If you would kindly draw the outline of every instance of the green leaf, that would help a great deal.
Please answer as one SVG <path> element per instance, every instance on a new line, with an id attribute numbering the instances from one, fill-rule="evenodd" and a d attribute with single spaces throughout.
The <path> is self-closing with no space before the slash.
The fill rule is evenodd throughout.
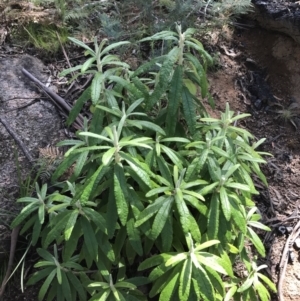
<path id="1" fill-rule="evenodd" d="M 113 147 L 111 148 L 104 153 L 102 157 L 102 161 L 103 165 L 107 165 L 109 164 L 111 159 L 114 155 L 116 151 L 116 147 Z"/>
<path id="2" fill-rule="evenodd" d="M 46 277 L 53 271 L 53 267 L 50 267 L 43 269 L 36 272 L 30 277 L 27 283 L 27 285 L 32 285 L 38 282 L 42 279 Z"/>
<path id="3" fill-rule="evenodd" d="M 151 68 L 155 65 L 160 62 L 162 62 L 166 59 L 167 55 L 163 55 L 163 56 L 156 57 L 149 61 L 143 64 L 136 69 L 131 76 L 131 78 L 134 78 L 140 75 L 145 73 Z"/>
<path id="4" fill-rule="evenodd" d="M 95 232 L 89 221 L 84 217 L 81 217 L 80 221 L 84 237 L 84 243 L 86 246 L 91 259 L 95 261 L 97 261 L 98 257 L 98 246 L 97 241 L 95 236 Z"/>
<path id="5" fill-rule="evenodd" d="M 166 284 L 161 293 L 159 299 L 159 301 L 172 301 L 172 296 L 174 295 L 176 287 L 178 286 L 179 271 L 177 272 L 172 274 L 170 278 L 166 283 Z"/>
<path id="6" fill-rule="evenodd" d="M 39 220 L 35 220 L 34 227 L 33 225 L 32 238 L 32 245 L 35 246 L 38 241 L 38 240 L 40 236 L 42 225 L 43 224 L 40 224 Z"/>
<path id="7" fill-rule="evenodd" d="M 196 106 L 192 96 L 187 87 L 184 86 L 182 89 L 182 103 L 185 120 L 188 126 L 188 128 L 192 136 L 195 132 L 196 128 Z"/>
<path id="8" fill-rule="evenodd" d="M 225 217 L 227 221 L 229 221 L 231 217 L 231 208 L 227 193 L 226 189 L 223 187 L 221 187 L 220 190 L 220 198 L 222 210 Z"/>
<path id="9" fill-rule="evenodd" d="M 257 273 L 257 276 L 263 280 L 269 287 L 272 291 L 276 293 L 277 291 L 276 287 L 272 281 L 267 277 L 264 275 L 260 273 Z"/>
<path id="10" fill-rule="evenodd" d="M 92 57 L 87 60 L 85 62 L 82 66 L 81 69 L 81 73 L 83 74 L 89 69 L 93 66 L 95 66 L 95 63 L 94 65 L 92 64 L 96 61 L 96 57 Z"/>
<path id="11" fill-rule="evenodd" d="M 207 157 L 209 153 L 209 149 L 204 149 L 200 156 L 201 157 L 196 157 L 188 167 L 186 173 L 185 179 L 188 183 L 197 173 L 198 175 L 206 161 Z"/>
<path id="12" fill-rule="evenodd" d="M 161 232 L 162 231 L 169 216 L 171 211 L 174 199 L 171 195 L 170 197 L 166 198 L 161 207 L 158 211 L 154 219 L 154 220 L 151 231 L 151 239 L 155 240 Z"/>
<path id="13" fill-rule="evenodd" d="M 216 193 L 214 193 L 211 198 L 210 209 L 209 208 L 208 219 L 208 223 L 207 228 L 208 238 L 211 239 L 217 238 L 217 236 L 219 228 L 219 201 L 218 197 Z"/>
<path id="14" fill-rule="evenodd" d="M 91 95 L 92 103 L 95 105 L 99 103 L 100 96 L 102 88 L 104 77 L 103 73 L 97 72 L 94 77 L 92 81 L 91 88 Z"/>
<path id="15" fill-rule="evenodd" d="M 91 177 L 87 179 L 83 187 L 83 190 L 81 194 L 80 190 L 74 197 L 72 203 L 76 202 L 79 198 L 80 199 L 80 203 L 84 206 L 88 201 L 93 190 L 95 185 L 103 178 L 108 171 L 110 169 L 103 165 L 100 165 L 96 171 Z"/>
<path id="16" fill-rule="evenodd" d="M 94 223 L 98 228 L 101 232 L 106 233 L 107 226 L 106 225 L 106 221 L 104 217 L 98 212 L 91 208 L 87 207 L 83 208 L 82 209 L 82 210 L 88 219 Z"/>
<path id="17" fill-rule="evenodd" d="M 66 273 L 67 276 L 70 284 L 72 285 L 72 288 L 76 290 L 79 296 L 81 301 L 83 301 L 87 300 L 86 293 L 86 292 L 82 283 L 73 273 L 74 272 L 70 272 Z"/>
<path id="18" fill-rule="evenodd" d="M 214 301 L 216 300 L 215 296 L 214 289 L 210 280 L 207 274 L 204 269 L 200 266 L 196 269 L 193 269 L 192 275 L 193 277 L 197 282 L 199 289 L 200 294 L 203 300 L 206 301 Z"/>
<path id="19" fill-rule="evenodd" d="M 143 249 L 141 240 L 141 236 L 140 232 L 134 225 L 134 220 L 135 219 L 131 218 L 127 221 L 126 225 L 127 233 L 128 233 L 129 241 L 134 250 L 136 251 L 139 256 L 142 256 L 143 254 Z"/>
<path id="20" fill-rule="evenodd" d="M 168 54 L 166 58 L 163 63 L 159 73 L 158 80 L 153 92 L 150 96 L 149 101 L 146 105 L 146 110 L 148 110 L 154 106 L 166 91 L 169 85 L 169 81 L 171 72 L 178 58 L 179 53 L 179 49 L 178 47 L 174 47 Z"/>
<path id="21" fill-rule="evenodd" d="M 127 90 L 133 95 L 135 99 L 139 99 L 143 98 L 143 94 L 132 84 L 128 81 L 122 78 L 117 76 L 112 75 L 108 78 L 111 80 L 119 84 Z"/>
<path id="22" fill-rule="evenodd" d="M 116 48 L 121 46 L 130 44 L 130 42 L 128 41 L 119 41 L 121 42 L 117 42 L 110 45 L 104 48 L 102 52 L 99 54 L 102 56 L 112 50 Z"/>
<path id="23" fill-rule="evenodd" d="M 184 234 L 187 234 L 189 232 L 190 226 L 190 221 L 189 217 L 190 213 L 189 210 L 184 201 L 181 190 L 180 189 L 176 189 L 175 200 L 176 205 L 180 218 L 180 223 Z"/>
<path id="24" fill-rule="evenodd" d="M 77 39 L 72 37 L 68 37 L 69 41 L 70 40 L 77 45 L 87 50 L 89 54 L 96 56 L 96 54 L 91 48 L 81 41 Z"/>
<path id="25" fill-rule="evenodd" d="M 55 181 L 68 170 L 69 167 L 77 160 L 80 155 L 81 154 L 71 154 L 67 157 L 65 157 L 61 164 L 57 167 L 56 171 L 54 172 L 52 176 L 52 180 Z"/>
<path id="26" fill-rule="evenodd" d="M 178 166 L 181 170 L 182 168 L 182 162 L 177 155 L 175 151 L 168 147 L 162 144 L 160 144 L 160 146 L 164 153 L 167 155 L 174 165 Z"/>
<path id="27" fill-rule="evenodd" d="M 118 215 L 120 219 L 122 225 L 125 226 L 127 221 L 128 213 L 128 204 L 126 200 L 125 191 L 127 191 L 127 186 L 123 168 L 118 164 L 116 164 L 114 168 L 114 193 L 116 201 Z"/>
<path id="28" fill-rule="evenodd" d="M 135 224 L 136 227 L 138 227 L 144 223 L 154 215 L 161 207 L 168 197 L 162 196 L 155 200 L 155 202 L 149 205 L 140 213 L 138 218 Z"/>
<path id="29" fill-rule="evenodd" d="M 265 249 L 263 244 L 257 234 L 249 227 L 247 227 L 247 236 L 251 241 L 254 245 L 257 250 L 262 257 L 265 257 Z"/>
<path id="30" fill-rule="evenodd" d="M 150 188 L 152 187 L 151 180 L 148 174 L 140 165 L 136 160 L 134 160 L 128 155 L 122 152 L 120 155 L 129 165 L 131 168 L 135 173 L 142 181 L 144 184 Z"/>
<path id="31" fill-rule="evenodd" d="M 225 187 L 229 188 L 240 189 L 238 190 L 248 191 L 249 193 L 250 189 L 249 186 L 244 184 L 229 182 L 230 183 L 225 183 Z"/>
<path id="32" fill-rule="evenodd" d="M 73 230 L 69 239 L 65 242 L 65 246 L 63 250 L 63 258 L 65 262 L 69 260 L 75 251 L 78 246 L 78 241 L 80 237 L 82 234 L 81 224 L 79 220 L 75 223 Z"/>
<path id="33" fill-rule="evenodd" d="M 44 248 L 46 248 L 54 241 L 52 240 L 57 240 L 60 238 L 61 234 L 61 233 L 66 226 L 67 223 L 73 211 L 67 211 L 69 212 L 65 212 L 57 216 L 62 216 L 62 218 L 58 220 L 58 221 L 51 230 L 48 234 L 44 242 Z"/>
<path id="34" fill-rule="evenodd" d="M 69 220 L 68 220 L 66 225 L 64 234 L 66 242 L 67 241 L 69 240 L 75 225 L 79 213 L 78 209 L 75 209 L 75 211 L 74 209 L 70 215 Z"/>
<path id="35" fill-rule="evenodd" d="M 175 132 L 176 124 L 178 121 L 178 111 L 182 95 L 182 81 L 183 69 L 181 65 L 179 65 L 175 68 L 172 79 L 170 83 L 170 90 L 168 94 L 168 101 L 167 112 L 166 125 L 167 131 L 169 136 L 173 136 Z"/>
<path id="36" fill-rule="evenodd" d="M 165 262 L 165 266 L 168 267 L 173 267 L 177 265 L 181 262 L 185 260 L 187 260 L 187 259 L 189 255 L 189 254 L 185 252 L 183 253 L 175 253 L 175 255 L 170 258 Z"/>
<path id="37" fill-rule="evenodd" d="M 38 300 L 40 301 L 44 299 L 45 294 L 46 294 L 51 283 L 56 274 L 56 268 L 54 268 L 48 276 L 47 278 L 41 287 L 41 288 L 38 295 Z"/>
<path id="38" fill-rule="evenodd" d="M 39 200 L 37 199 L 32 199 L 34 200 L 33 203 L 30 204 L 23 208 L 20 213 L 13 221 L 11 225 L 12 230 L 14 228 L 23 222 L 30 214 L 36 210 L 38 210 L 39 206 Z"/>
<path id="39" fill-rule="evenodd" d="M 189 299 L 191 285 L 192 271 L 192 261 L 190 256 L 184 263 L 183 266 L 180 276 L 179 287 L 179 295 L 180 301 L 188 301 Z"/>
<path id="40" fill-rule="evenodd" d="M 72 298 L 71 290 L 70 286 L 69 281 L 66 275 L 66 272 L 62 270 L 61 275 L 62 273 L 62 283 L 61 285 L 63 293 L 64 296 L 67 301 L 73 301 Z"/>

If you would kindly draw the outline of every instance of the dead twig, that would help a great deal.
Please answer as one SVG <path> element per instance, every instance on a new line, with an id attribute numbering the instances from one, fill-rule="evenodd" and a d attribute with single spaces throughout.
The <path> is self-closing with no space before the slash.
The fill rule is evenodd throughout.
<path id="1" fill-rule="evenodd" d="M 300 233 L 300 219 L 289 236 L 286 242 L 282 255 L 279 267 L 279 278 L 277 286 L 279 301 L 284 301 L 283 292 L 282 288 L 286 270 L 287 265 L 289 256 L 289 251 L 295 240 L 299 235 Z"/>
<path id="2" fill-rule="evenodd" d="M 24 154 L 30 163 L 33 163 L 34 161 L 33 157 L 32 157 L 27 148 L 23 143 L 16 133 L 14 132 L 8 124 L 6 120 L 4 118 L 0 117 L 0 121 L 6 129 L 7 131 L 13 138 L 21 149 Z"/>

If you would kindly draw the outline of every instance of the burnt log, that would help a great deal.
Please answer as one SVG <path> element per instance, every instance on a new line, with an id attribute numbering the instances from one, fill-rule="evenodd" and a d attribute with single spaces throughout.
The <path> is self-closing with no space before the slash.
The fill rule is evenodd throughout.
<path id="1" fill-rule="evenodd" d="M 249 16 L 258 22 L 260 26 L 266 29 L 283 33 L 291 37 L 300 45 L 300 1 L 268 0 L 264 1 L 260 0 L 252 0 L 254 7 L 254 12 Z"/>

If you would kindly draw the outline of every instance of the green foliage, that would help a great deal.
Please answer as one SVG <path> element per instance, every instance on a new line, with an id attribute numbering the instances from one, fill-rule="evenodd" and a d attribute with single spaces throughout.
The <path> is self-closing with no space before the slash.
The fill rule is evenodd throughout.
<path id="1" fill-rule="evenodd" d="M 48 53 L 56 53 L 60 48 L 60 43 L 57 36 L 58 34 L 62 43 L 66 43 L 68 34 L 68 30 L 65 27 L 59 28 L 54 25 L 44 25 L 36 23 L 30 23 L 24 27 L 24 32 L 22 29 L 21 39 L 25 39 L 23 38 L 26 37 L 26 41 L 28 44 L 28 40 L 35 48 L 45 51 Z"/>
<path id="2" fill-rule="evenodd" d="M 23 224 L 23 232 L 31 233 L 32 243 L 40 246 L 38 253 L 42 259 L 36 265 L 37 271 L 29 280 L 30 285 L 44 278 L 38 299 L 56 300 L 145 300 L 149 297 L 158 296 L 159 300 L 203 300 L 207 301 L 228 300 L 233 296 L 245 301 L 258 299 L 267 300 L 268 294 L 265 284 L 275 291 L 274 285 L 260 271 L 245 245 L 251 243 L 260 256 L 265 256 L 264 246 L 252 227 L 264 230 L 270 230 L 259 222 L 260 217 L 251 198 L 257 192 L 251 177 L 254 173 L 266 185 L 266 180 L 260 168 L 266 154 L 257 150 L 263 139 L 258 141 L 246 130 L 235 126 L 236 122 L 249 114 L 234 115 L 228 104 L 220 119 L 209 117 L 202 103 L 202 98 L 209 98 L 206 70 L 212 60 L 199 41 L 193 38 L 193 28 L 182 32 L 180 25 L 176 24 L 176 32 L 163 31 L 141 41 L 163 40 L 171 43 L 167 53 L 146 63 L 133 72 L 110 51 L 129 42 L 118 42 L 105 47 L 107 41 L 103 40 L 99 46 L 95 39 L 94 49 L 73 38 L 69 39 L 86 50 L 85 54 L 89 56 L 84 64 L 65 71 L 63 76 L 78 70 L 77 76 L 88 73 L 93 75 L 92 85 L 85 90 L 70 113 L 68 123 L 72 123 L 86 102 L 91 103 L 92 118 L 77 135 L 77 139 L 63 141 L 58 145 L 70 147 L 51 178 L 57 190 L 53 193 L 47 192 L 47 186 L 36 187 L 36 197 L 25 197 L 18 200 L 26 205 L 15 219 L 12 226 Z M 248 273 L 248 278 L 240 279 L 233 274 L 232 268 L 236 260 L 241 261 Z M 74 171 L 67 181 L 57 183 L 59 177 L 67 171 L 71 165 Z M 138 289 L 145 285 L 152 285 L 148 294 Z M 49 252 L 54 247 L 54 256 Z"/>

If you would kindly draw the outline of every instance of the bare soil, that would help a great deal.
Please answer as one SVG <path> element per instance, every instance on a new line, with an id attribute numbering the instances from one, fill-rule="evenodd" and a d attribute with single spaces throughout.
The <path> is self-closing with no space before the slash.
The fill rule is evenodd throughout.
<path id="1" fill-rule="evenodd" d="M 257 188 L 261 193 L 256 199 L 257 205 L 263 217 L 263 221 L 272 229 L 269 233 L 261 233 L 267 252 L 267 257 L 260 262 L 268 265 L 267 274 L 277 284 L 281 274 L 285 276 L 279 288 L 282 292 L 285 301 L 300 300 L 300 277 L 297 273 L 300 269 L 299 254 L 297 249 L 291 246 L 289 255 L 287 268 L 285 272 L 279 266 L 287 239 L 300 218 L 299 212 L 300 198 L 300 179 L 299 175 L 300 161 L 300 137 L 298 133 L 300 113 L 300 72 L 298 68 L 300 61 L 300 47 L 289 37 L 255 27 L 242 30 L 238 30 L 232 35 L 227 32 L 226 39 L 220 38 L 214 47 L 220 51 L 218 70 L 210 73 L 209 78 L 212 94 L 216 102 L 216 109 L 212 114 L 217 116 L 224 110 L 226 102 L 230 103 L 230 108 L 236 112 L 245 113 L 251 113 L 251 117 L 239 122 L 239 126 L 246 128 L 258 138 L 267 138 L 261 149 L 274 155 L 267 158 L 267 163 L 263 168 L 268 180 L 269 186 L 265 187 L 257 181 Z M 5 301 L 22 300 L 37 300 L 37 288 L 27 288 L 24 295 L 17 290 L 18 285 L 12 284 L 6 293 Z M 283 110 L 288 108 L 292 103 L 290 110 L 291 116 L 285 119 Z M 275 294 L 271 301 L 279 300 Z M 286 229 L 283 235 L 278 229 Z M 294 255 L 293 262 L 290 254 Z M 213 35 L 209 37 L 213 40 Z"/>

